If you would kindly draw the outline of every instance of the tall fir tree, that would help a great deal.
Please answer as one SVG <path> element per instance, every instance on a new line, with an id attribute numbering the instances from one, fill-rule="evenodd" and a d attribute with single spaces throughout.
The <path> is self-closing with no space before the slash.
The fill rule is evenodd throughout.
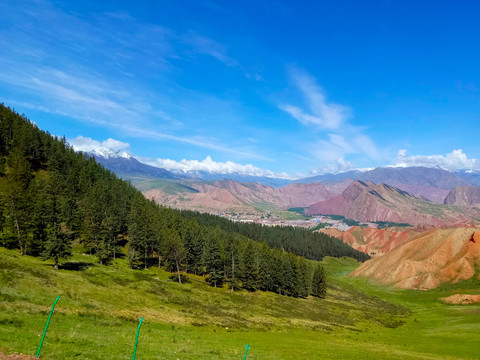
<path id="1" fill-rule="evenodd" d="M 59 265 L 59 260 L 67 258 L 72 255 L 71 234 L 70 234 L 62 229 L 60 224 L 55 223 L 48 226 L 47 233 L 47 240 L 45 244 L 45 248 L 42 254 L 44 258 L 49 259 L 54 259 L 55 263 L 54 265 L 54 269 L 57 270 Z"/>
<path id="2" fill-rule="evenodd" d="M 314 297 L 325 298 L 326 296 L 327 291 L 326 282 L 326 277 L 325 273 L 324 268 L 321 264 L 318 264 L 315 268 L 313 275 L 311 290 L 311 295 L 316 296 Z"/>
<path id="3" fill-rule="evenodd" d="M 162 251 L 165 263 L 166 269 L 171 272 L 176 271 L 179 283 L 182 283 L 180 274 L 181 268 L 181 264 L 184 258 L 185 254 L 185 249 L 177 230 L 169 228 L 165 230 L 163 234 L 163 238 Z"/>
<path id="4" fill-rule="evenodd" d="M 224 277 L 223 274 L 223 264 L 222 257 L 221 246 L 219 242 L 219 229 L 215 229 L 208 232 L 205 239 L 202 254 L 202 260 L 204 267 L 204 271 L 208 275 L 206 280 L 210 285 L 215 287 L 222 286 Z"/>
<path id="5" fill-rule="evenodd" d="M 255 245 L 253 241 L 248 241 L 245 247 L 242 258 L 242 272 L 241 277 L 243 289 L 244 288 L 249 291 L 254 291 L 258 289 L 258 271 L 257 254 L 257 250 Z"/>

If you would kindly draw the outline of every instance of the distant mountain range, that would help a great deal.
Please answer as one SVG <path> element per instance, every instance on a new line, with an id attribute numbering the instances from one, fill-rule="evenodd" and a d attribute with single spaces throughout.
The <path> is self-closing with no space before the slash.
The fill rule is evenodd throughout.
<path id="1" fill-rule="evenodd" d="M 384 183 L 407 190 L 401 187 L 435 188 L 449 190 L 457 186 L 480 185 L 480 172 L 461 170 L 450 172 L 439 167 L 430 168 L 426 167 L 382 167 L 366 170 L 352 170 L 335 174 L 326 174 L 292 180 L 283 178 L 245 174 L 239 172 L 225 173 L 205 171 L 181 171 L 167 170 L 142 163 L 124 151 L 113 151 L 104 148 L 88 153 L 109 170 L 126 175 L 134 175 L 145 174 L 160 178 L 175 178 L 213 181 L 222 180 L 232 180 L 240 182 L 255 182 L 274 187 L 282 187 L 294 183 L 338 183 L 348 179 L 355 180 L 370 181 L 376 183 Z"/>
<path id="2" fill-rule="evenodd" d="M 113 151 L 107 151 L 107 149 L 101 149 L 97 151 L 88 153 L 87 155 L 95 158 L 95 160 L 105 168 L 115 173 L 122 178 L 126 178 L 142 176 L 146 176 L 154 178 L 171 179 L 180 179 L 181 177 L 165 169 L 152 166 L 142 163 L 124 151 L 115 152 Z"/>
<path id="3" fill-rule="evenodd" d="M 361 221 L 385 221 L 423 225 L 444 226 L 450 224 L 471 223 L 474 218 L 480 218 L 480 213 L 476 206 L 480 206 L 480 178 L 480 173 L 465 171 L 450 172 L 442 168 L 412 167 L 385 167 L 366 170 L 354 170 L 336 174 L 328 174 L 294 180 L 238 173 L 220 173 L 204 171 L 193 171 L 187 172 L 171 171 L 142 163 L 124 151 L 117 152 L 102 150 L 90 154 L 104 167 L 129 180 L 147 196 L 162 204 L 174 207 L 215 213 L 220 212 L 260 213 L 274 210 L 283 211 L 293 207 L 307 207 L 306 214 L 335 214 Z"/>
<path id="4" fill-rule="evenodd" d="M 106 168 L 120 176 L 127 179 L 141 176 L 145 176 L 162 179 L 186 179 L 212 181 L 223 180 L 232 180 L 240 182 L 257 183 L 273 187 L 281 187 L 292 183 L 292 181 L 287 179 L 262 176 L 256 176 L 248 174 L 243 174 L 238 172 L 228 173 L 223 173 L 203 171 L 173 171 L 162 168 L 152 166 L 141 162 L 126 152 L 122 151 L 115 152 L 104 148 L 86 154 L 95 158 L 97 162 Z"/>
<path id="5" fill-rule="evenodd" d="M 337 174 L 327 174 L 298 180 L 298 182 L 306 183 L 313 182 L 336 182 L 351 179 L 363 181 L 369 181 L 378 184 L 382 183 L 387 184 L 408 192 L 414 195 L 423 197 L 434 202 L 442 203 L 450 190 L 457 186 L 472 185 L 464 176 L 473 178 L 470 173 L 462 172 L 453 173 L 438 167 L 434 168 L 420 167 L 382 167 L 366 171 L 355 170 Z"/>
<path id="6" fill-rule="evenodd" d="M 400 223 L 407 223 L 415 226 L 419 225 L 442 226 L 473 224 L 480 216 L 480 209 L 454 206 L 434 203 L 423 198 L 415 196 L 403 190 L 384 184 L 375 184 L 371 182 L 355 181 L 341 194 L 326 200 L 315 203 L 308 207 L 306 214 L 312 215 L 329 214 L 340 215 L 350 219 L 362 221 L 382 221 Z"/>
<path id="7" fill-rule="evenodd" d="M 205 171 L 188 171 L 186 172 L 181 171 L 177 172 L 173 172 L 175 175 L 198 180 L 213 181 L 231 180 L 244 183 L 257 183 L 268 186 L 276 188 L 285 186 L 291 184 L 292 180 L 287 179 L 270 177 L 264 176 L 257 176 L 239 173 L 240 172 L 225 173 L 221 173 Z"/>
<path id="8" fill-rule="evenodd" d="M 313 202 L 328 199 L 338 193 L 337 188 L 328 188 L 319 183 L 307 184 L 291 184 L 281 188 L 275 188 L 257 183 L 241 183 L 231 180 L 223 180 L 212 182 L 190 180 L 179 182 L 175 185 L 170 182 L 164 183 L 143 192 L 145 196 L 154 200 L 161 204 L 179 208 L 196 210 L 213 213 L 220 212 L 260 214 L 265 212 L 286 210 L 295 207 L 306 207 Z M 177 187 L 178 183 L 185 186 L 183 188 Z"/>

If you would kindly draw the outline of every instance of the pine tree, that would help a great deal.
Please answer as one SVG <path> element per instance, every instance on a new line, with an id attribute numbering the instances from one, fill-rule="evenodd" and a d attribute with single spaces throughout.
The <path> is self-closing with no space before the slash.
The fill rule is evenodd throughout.
<path id="1" fill-rule="evenodd" d="M 260 290 L 267 291 L 276 291 L 277 289 L 275 285 L 275 277 L 274 273 L 278 271 L 278 268 L 276 267 L 275 260 L 274 251 L 271 250 L 265 242 L 262 242 L 258 248 L 258 285 Z"/>
<path id="2" fill-rule="evenodd" d="M 184 258 L 185 253 L 185 249 L 177 230 L 173 229 L 166 229 L 163 234 L 162 253 L 164 258 L 166 269 L 171 272 L 176 270 L 177 274 L 179 283 L 182 283 L 181 279 L 180 272 L 181 263 Z"/>
<path id="3" fill-rule="evenodd" d="M 130 267 L 132 268 L 136 265 L 138 265 L 138 261 L 143 262 L 144 268 L 147 268 L 148 251 L 149 249 L 147 224 L 145 220 L 147 217 L 147 208 L 148 204 L 141 194 L 136 194 L 132 202 L 132 205 L 128 217 L 128 234 L 130 239 L 129 248 L 129 255 Z"/>
<path id="4" fill-rule="evenodd" d="M 252 241 L 248 241 L 244 250 L 243 256 L 242 269 L 242 274 L 241 278 L 242 282 L 242 286 L 249 291 L 254 291 L 258 289 L 258 273 L 257 254 L 257 250 Z"/>
<path id="5" fill-rule="evenodd" d="M 282 287 L 285 295 L 296 297 L 300 296 L 299 295 L 298 271 L 297 260 L 295 255 L 291 253 L 285 253 L 283 257 L 283 285 Z"/>
<path id="6" fill-rule="evenodd" d="M 309 295 L 310 291 L 312 275 L 311 272 L 311 268 L 305 258 L 297 257 L 298 271 L 298 277 L 297 279 L 299 296 L 305 298 Z"/>
<path id="7" fill-rule="evenodd" d="M 47 241 L 45 245 L 45 249 L 43 253 L 43 257 L 47 259 L 54 259 L 55 261 L 54 269 L 57 270 L 59 263 L 59 259 L 63 259 L 67 258 L 71 256 L 72 249 L 71 242 L 71 235 L 62 230 L 60 224 L 54 224 L 48 226 L 47 233 Z"/>
<path id="8" fill-rule="evenodd" d="M 47 181 L 44 177 L 37 175 L 33 184 L 33 191 L 35 195 L 33 199 L 34 204 L 32 216 L 33 234 L 31 243 L 29 245 L 31 255 L 38 255 L 43 252 L 48 236 L 47 229 L 52 220 L 52 206 L 47 189 Z"/>
<path id="9" fill-rule="evenodd" d="M 240 276 L 241 252 L 240 239 L 238 235 L 230 234 L 226 234 L 226 245 L 225 252 L 226 256 L 225 267 L 225 276 L 228 281 L 230 281 L 230 288 L 232 292 L 240 288 L 239 281 Z"/>
<path id="10" fill-rule="evenodd" d="M 218 237 L 216 233 L 221 230 L 216 229 L 211 231 L 206 234 L 206 238 L 204 242 L 202 257 L 202 261 L 204 266 L 204 269 L 208 276 L 206 280 L 210 285 L 215 287 L 223 285 L 223 265 L 220 246 Z"/>
<path id="11" fill-rule="evenodd" d="M 191 273 L 198 274 L 202 272 L 202 250 L 203 246 L 202 237 L 202 230 L 199 226 L 195 219 L 186 219 L 183 223 L 180 229 L 179 228 L 180 235 L 184 244 L 186 253 L 185 259 L 186 265 L 186 271 Z"/>
<path id="12" fill-rule="evenodd" d="M 326 296 L 327 289 L 326 288 L 326 278 L 324 269 L 322 265 L 318 264 L 315 268 L 313 275 L 311 291 L 311 295 L 321 298 L 325 298 Z"/>
<path id="13" fill-rule="evenodd" d="M 9 155 L 6 160 L 7 165 L 5 177 L 1 179 L 0 190 L 2 190 L 0 194 L 0 199 L 5 208 L 8 224 L 17 241 L 18 247 L 22 255 L 27 253 L 27 247 L 28 237 L 31 232 L 31 225 L 33 204 L 29 187 L 32 176 L 30 165 L 22 153 L 21 149 L 15 148 Z"/>

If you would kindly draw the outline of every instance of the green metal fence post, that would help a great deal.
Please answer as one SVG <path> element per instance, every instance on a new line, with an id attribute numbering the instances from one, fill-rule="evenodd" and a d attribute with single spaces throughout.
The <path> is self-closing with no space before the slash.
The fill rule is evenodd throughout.
<path id="1" fill-rule="evenodd" d="M 60 297 L 58 295 L 52 307 L 46 324 L 41 340 L 40 344 L 35 357 L 38 358 L 42 347 L 47 330 L 53 313 L 56 303 L 59 301 Z"/>
<path id="2" fill-rule="evenodd" d="M 136 356 L 136 352 L 137 348 L 139 334 L 141 325 L 143 321 L 143 317 L 141 317 L 139 323 L 137 330 L 135 342 L 133 355 L 132 360 L 135 360 Z"/>
<path id="3" fill-rule="evenodd" d="M 246 360 L 247 354 L 250 347 L 248 343 L 245 347 L 246 349 L 246 350 L 243 360 Z"/>

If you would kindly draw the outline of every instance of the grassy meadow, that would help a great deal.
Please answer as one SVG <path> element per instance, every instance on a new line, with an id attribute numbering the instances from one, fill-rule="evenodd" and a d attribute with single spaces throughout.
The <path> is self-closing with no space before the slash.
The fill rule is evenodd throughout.
<path id="1" fill-rule="evenodd" d="M 17 251 L 0 248 L 0 347 L 5 353 L 18 352 L 35 355 L 53 300 L 60 295 L 41 354 L 43 359 L 131 359 L 138 321 L 143 316 L 145 320 L 140 332 L 136 359 L 243 359 L 246 343 L 251 347 L 246 359 L 479 359 L 480 306 L 443 305 L 437 298 L 455 293 L 479 290 L 479 280 L 473 280 L 427 292 L 399 290 L 383 287 L 366 280 L 350 278 L 346 275 L 359 264 L 354 260 L 326 258 L 324 262 L 329 282 L 327 299 L 297 299 L 264 292 L 232 292 L 226 288 L 211 288 L 198 276 L 185 285 L 170 281 L 170 274 L 161 269 L 133 270 L 128 268 L 126 260 L 118 259 L 110 266 L 98 266 L 94 257 L 77 254 L 60 270 L 54 271 L 51 263 L 27 256 L 20 256 Z"/>

